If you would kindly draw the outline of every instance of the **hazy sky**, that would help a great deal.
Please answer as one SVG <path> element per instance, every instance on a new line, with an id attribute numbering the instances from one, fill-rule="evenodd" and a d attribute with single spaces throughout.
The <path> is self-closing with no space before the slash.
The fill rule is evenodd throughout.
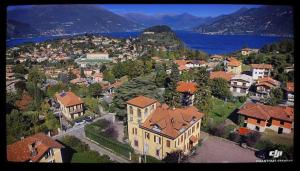
<path id="1" fill-rule="evenodd" d="M 159 14 L 171 14 L 188 13 L 193 15 L 205 17 L 210 16 L 216 16 L 224 14 L 228 14 L 236 11 L 244 7 L 249 8 L 258 7 L 261 5 L 232 5 L 228 4 L 224 5 L 220 4 L 210 4 L 212 5 L 206 4 L 202 5 L 196 4 L 145 4 L 106 4 L 104 5 L 97 5 L 109 10 L 118 14 L 131 13 L 141 13 L 150 15 Z M 25 6 L 12 6 L 8 7 L 8 10 L 12 10 L 18 8 L 27 8 L 31 6 L 29 5 Z"/>

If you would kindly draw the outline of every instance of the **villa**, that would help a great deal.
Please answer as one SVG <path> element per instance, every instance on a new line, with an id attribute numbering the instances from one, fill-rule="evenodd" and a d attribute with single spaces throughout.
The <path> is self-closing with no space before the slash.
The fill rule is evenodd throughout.
<path id="1" fill-rule="evenodd" d="M 200 138 L 200 130 L 201 120 L 204 114 L 200 112 L 193 106 L 182 108 L 170 108 L 165 104 L 161 104 L 156 100 L 143 96 L 139 96 L 128 101 L 127 102 L 128 133 L 129 142 L 136 152 L 141 154 L 153 156 L 158 159 L 163 159 L 170 153 L 177 150 L 181 150 L 185 154 L 190 153 L 197 144 Z"/>
<path id="2" fill-rule="evenodd" d="M 260 78 L 267 77 L 269 77 L 271 74 L 272 69 L 273 69 L 272 65 L 268 64 L 252 64 L 250 65 L 251 69 L 250 71 L 252 74 L 252 76 L 254 80 L 256 80 Z"/>
<path id="3" fill-rule="evenodd" d="M 231 78 L 230 83 L 230 91 L 232 92 L 233 96 L 246 96 L 248 93 L 248 91 L 253 82 L 253 80 L 251 76 L 243 74 L 239 75 L 237 75 Z"/>
<path id="4" fill-rule="evenodd" d="M 192 106 L 194 101 L 194 93 L 196 92 L 197 88 L 197 84 L 193 82 L 185 82 L 181 81 L 177 83 L 176 91 L 180 93 L 181 93 L 181 104 L 184 106 Z"/>
<path id="5" fill-rule="evenodd" d="M 224 62 L 225 70 L 227 72 L 231 72 L 235 74 L 241 74 L 242 70 L 242 63 L 238 60 L 237 59 L 232 57 L 227 57 L 229 58 L 226 58 Z"/>

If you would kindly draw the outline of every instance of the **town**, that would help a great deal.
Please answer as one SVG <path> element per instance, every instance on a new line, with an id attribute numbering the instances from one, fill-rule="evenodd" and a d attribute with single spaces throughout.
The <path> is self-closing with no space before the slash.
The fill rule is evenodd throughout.
<path id="1" fill-rule="evenodd" d="M 157 26 L 145 30 L 139 37 L 126 39 L 88 34 L 68 37 L 37 43 L 29 43 L 6 49 L 6 102 L 7 160 L 15 162 L 93 163 L 197 163 L 230 161 L 231 162 L 254 162 L 260 158 L 269 158 L 263 151 L 270 148 L 283 151 L 283 159 L 293 160 L 294 103 L 294 47 L 292 39 L 265 45 L 259 49 L 244 48 L 230 54 L 222 55 L 209 55 L 204 52 L 184 47 L 178 38 L 174 37 L 172 31 L 162 26 Z M 73 149 L 73 155 L 68 149 Z M 212 153 L 216 156 L 207 155 Z"/>

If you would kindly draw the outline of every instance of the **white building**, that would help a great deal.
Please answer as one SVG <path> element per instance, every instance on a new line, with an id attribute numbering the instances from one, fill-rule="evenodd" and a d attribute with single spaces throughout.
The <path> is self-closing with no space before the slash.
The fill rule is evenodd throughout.
<path id="1" fill-rule="evenodd" d="M 230 83 L 230 91 L 232 92 L 233 96 L 246 96 L 250 87 L 253 83 L 253 78 L 251 76 L 243 74 L 239 74 L 241 75 L 237 75 L 231 78 Z"/>
<path id="2" fill-rule="evenodd" d="M 244 56 L 249 55 L 252 53 L 258 53 L 259 49 L 252 49 L 248 48 L 244 48 L 241 50 L 241 54 Z"/>
<path id="3" fill-rule="evenodd" d="M 108 60 L 109 58 L 109 54 L 107 53 L 89 53 L 91 54 L 86 54 L 87 59 L 91 59 L 104 60 Z"/>
<path id="4" fill-rule="evenodd" d="M 254 80 L 260 79 L 258 78 L 269 77 L 271 74 L 271 72 L 273 68 L 273 66 L 269 64 L 252 64 L 250 65 L 251 69 L 252 77 Z"/>

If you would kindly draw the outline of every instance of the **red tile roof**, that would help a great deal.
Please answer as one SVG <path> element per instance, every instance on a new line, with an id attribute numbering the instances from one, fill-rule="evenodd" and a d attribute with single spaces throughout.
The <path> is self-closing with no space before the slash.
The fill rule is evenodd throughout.
<path id="1" fill-rule="evenodd" d="M 227 65 L 230 66 L 237 67 L 241 65 L 242 63 L 238 60 L 237 59 L 232 57 L 229 57 L 225 59 L 228 61 Z"/>
<path id="2" fill-rule="evenodd" d="M 68 92 L 64 92 L 64 96 L 63 93 L 56 93 L 55 96 L 59 102 L 60 101 L 64 106 L 68 107 L 69 106 L 73 106 L 78 105 L 84 103 L 79 96 L 75 95 L 73 92 L 69 91 Z"/>
<path id="3" fill-rule="evenodd" d="M 162 134 L 173 139 L 174 139 L 180 135 L 184 132 L 192 125 L 202 118 L 204 114 L 198 111 L 197 107 L 191 106 L 183 108 L 177 108 L 171 109 L 166 107 L 168 106 L 161 106 L 157 107 L 155 111 L 149 115 L 145 122 L 139 127 L 149 130 L 153 131 L 157 133 Z M 152 129 L 156 127 L 157 126 L 160 130 L 160 131 Z M 195 121 L 193 122 L 190 121 Z"/>
<path id="4" fill-rule="evenodd" d="M 181 81 L 177 83 L 177 87 L 176 90 L 178 92 L 184 93 L 182 92 L 187 92 L 192 93 L 192 94 L 196 92 L 197 88 L 197 84 L 193 82 L 185 82 Z"/>
<path id="5" fill-rule="evenodd" d="M 187 69 L 187 67 L 185 66 L 187 62 L 186 60 L 175 60 L 175 62 L 179 67 L 177 68 L 181 71 Z"/>
<path id="6" fill-rule="evenodd" d="M 271 106 L 257 103 L 253 103 L 249 102 L 250 103 L 246 103 L 238 112 L 238 113 L 243 115 L 260 119 L 265 120 L 269 120 L 270 118 L 274 118 L 285 121 L 292 122 L 293 122 L 294 110 L 293 108 L 284 106 Z"/>
<path id="7" fill-rule="evenodd" d="M 266 86 L 270 88 L 274 88 L 280 86 L 280 82 L 276 80 L 272 79 L 274 78 L 268 77 L 264 77 L 259 79 L 258 78 L 256 86 Z"/>
<path id="8" fill-rule="evenodd" d="M 238 129 L 238 133 L 241 135 L 246 135 L 250 133 L 251 132 L 253 132 L 251 130 L 245 127 L 241 127 Z"/>
<path id="9" fill-rule="evenodd" d="M 63 148 L 64 146 L 49 137 L 43 133 L 37 133 L 37 134 L 24 138 L 24 139 L 9 145 L 7 145 L 7 159 L 8 161 L 21 162 L 33 161 L 34 162 L 39 161 L 50 148 Z M 35 144 L 36 152 L 37 152 L 35 156 L 31 156 L 31 153 L 29 147 L 29 146 L 33 144 Z"/>
<path id="10" fill-rule="evenodd" d="M 143 96 L 139 96 L 137 97 L 127 101 L 126 103 L 139 107 L 143 108 L 157 102 L 157 100 L 153 99 Z"/>
<path id="11" fill-rule="evenodd" d="M 261 69 L 271 69 L 274 67 L 270 64 L 250 64 L 251 69 L 252 68 Z"/>
<path id="12" fill-rule="evenodd" d="M 287 82 L 286 89 L 288 92 L 294 92 L 294 82 Z"/>
<path id="13" fill-rule="evenodd" d="M 224 80 L 230 81 L 232 77 L 233 78 L 235 76 L 234 74 L 230 72 L 220 71 L 214 71 L 210 73 L 210 79 L 221 78 L 226 79 Z"/>

